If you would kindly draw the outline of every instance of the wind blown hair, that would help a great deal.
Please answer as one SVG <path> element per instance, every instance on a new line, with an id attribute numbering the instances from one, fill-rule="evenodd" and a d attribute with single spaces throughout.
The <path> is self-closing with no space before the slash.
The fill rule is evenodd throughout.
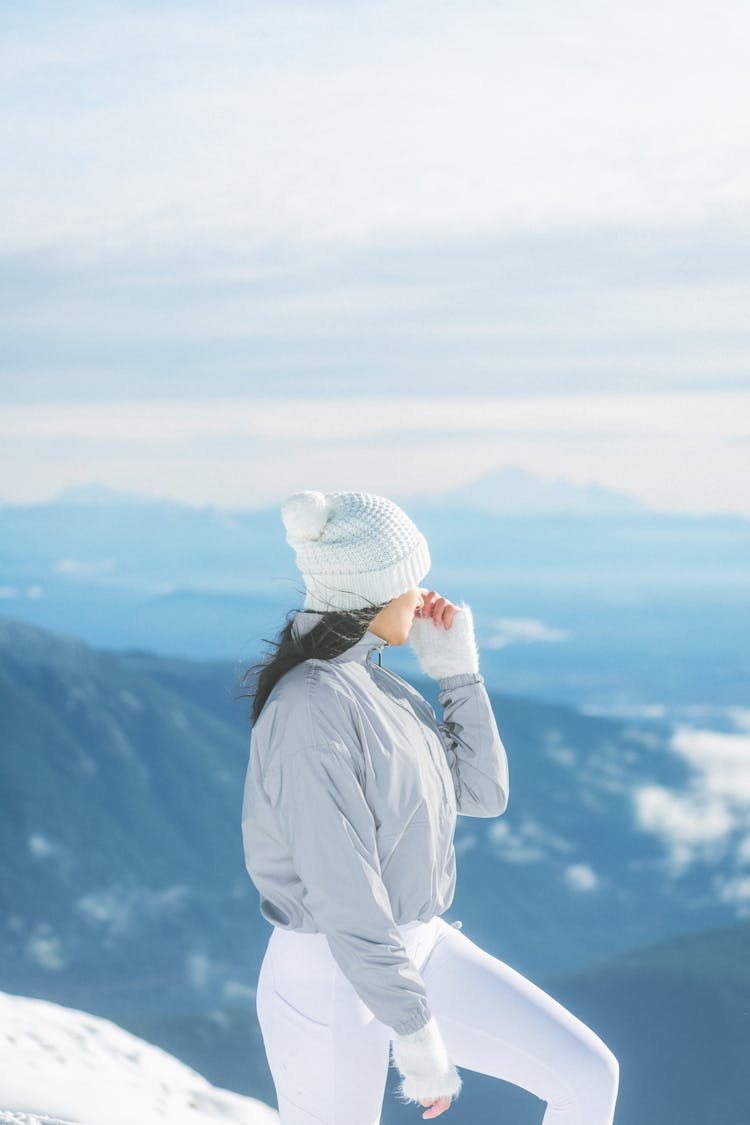
<path id="1" fill-rule="evenodd" d="M 293 625 L 298 610 L 289 610 L 286 615 L 286 621 L 275 639 L 263 639 L 263 643 L 272 646 L 272 650 L 265 658 L 249 667 L 240 678 L 240 685 L 244 687 L 252 680 L 251 690 L 239 694 L 236 698 L 249 698 L 253 700 L 250 714 L 251 724 L 255 724 L 272 689 L 284 674 L 303 661 L 311 658 L 329 660 L 343 652 L 363 637 L 377 613 L 389 603 L 370 603 L 365 607 L 352 610 L 331 610 L 323 612 L 317 624 L 299 637 L 293 633 Z"/>

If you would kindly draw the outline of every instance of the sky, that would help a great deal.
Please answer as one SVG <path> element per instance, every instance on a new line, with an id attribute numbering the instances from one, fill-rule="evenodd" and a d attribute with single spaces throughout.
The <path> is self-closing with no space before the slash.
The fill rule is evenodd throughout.
<path id="1" fill-rule="evenodd" d="M 87 482 L 229 508 L 268 505 L 295 488 L 359 488 L 437 493 L 513 465 L 545 478 L 600 484 L 672 511 L 750 513 L 750 136 L 743 107 L 750 103 L 750 9 L 741 4 L 540 2 L 260 3 L 32 3 L 2 7 L 0 37 L 0 502 L 35 503 Z"/>

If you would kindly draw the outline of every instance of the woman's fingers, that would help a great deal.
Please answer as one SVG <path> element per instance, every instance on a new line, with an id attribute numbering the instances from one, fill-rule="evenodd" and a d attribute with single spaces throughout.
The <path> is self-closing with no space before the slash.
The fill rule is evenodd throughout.
<path id="1" fill-rule="evenodd" d="M 432 617 L 435 624 L 440 624 L 436 614 L 437 606 L 440 599 L 436 591 L 430 589 L 424 597 L 424 603 L 421 616 L 424 618 Z"/>
<path id="2" fill-rule="evenodd" d="M 447 603 L 445 597 L 439 597 L 433 602 L 432 611 L 432 616 L 435 627 L 440 627 L 444 610 Z"/>
<path id="3" fill-rule="evenodd" d="M 444 597 L 438 595 L 436 591 L 432 590 L 425 593 L 423 601 L 424 602 L 420 616 L 424 618 L 432 616 L 435 627 L 443 626 L 450 629 L 457 608 L 454 604 Z"/>
<path id="4" fill-rule="evenodd" d="M 420 1104 L 430 1106 L 422 1115 L 423 1119 L 432 1118 L 437 1116 L 449 1108 L 452 1099 L 448 1096 L 444 1096 L 436 1099 L 422 1099 Z"/>
<path id="5" fill-rule="evenodd" d="M 457 611 L 457 607 L 452 603 L 449 602 L 446 606 L 443 615 L 444 624 L 446 628 L 450 628 L 452 624 L 454 615 Z"/>

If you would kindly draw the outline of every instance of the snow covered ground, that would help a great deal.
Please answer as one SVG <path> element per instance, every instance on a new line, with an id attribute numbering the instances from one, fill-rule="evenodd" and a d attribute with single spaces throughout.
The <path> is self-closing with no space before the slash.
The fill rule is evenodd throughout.
<path id="1" fill-rule="evenodd" d="M 39 1116 L 38 1114 L 20 1113 L 0 1110 L 0 1125 L 76 1125 L 76 1123 L 70 1122 L 57 1117 Z"/>
<path id="2" fill-rule="evenodd" d="M 0 1125 L 75 1125 L 75 1123 L 66 1122 L 59 1118 L 54 1118 L 46 1116 L 40 1116 L 36 1114 L 20 1113 L 0 1110 Z"/>
<path id="3" fill-rule="evenodd" d="M 0 992 L 0 1125 L 134 1125 L 278 1125 L 278 1111 L 258 1100 L 212 1086 L 204 1077 L 162 1049 L 136 1037 L 109 1020 L 43 1000 Z"/>

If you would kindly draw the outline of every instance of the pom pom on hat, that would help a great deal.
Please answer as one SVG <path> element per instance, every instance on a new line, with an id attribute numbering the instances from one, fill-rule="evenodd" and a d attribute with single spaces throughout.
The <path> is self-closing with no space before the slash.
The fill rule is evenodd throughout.
<path id="1" fill-rule="evenodd" d="M 386 603 L 421 583 L 432 565 L 426 539 L 405 512 L 390 499 L 367 492 L 303 490 L 289 495 L 280 506 L 288 544 L 295 550 L 297 566 L 302 573 L 306 585 L 305 609 L 323 612 L 363 608 Z"/>
<path id="2" fill-rule="evenodd" d="M 293 494 L 284 501 L 281 507 L 281 516 L 287 532 L 286 538 L 290 545 L 296 542 L 315 541 L 319 539 L 330 515 L 330 510 L 325 496 L 322 492 L 311 490 L 304 490 Z"/>

